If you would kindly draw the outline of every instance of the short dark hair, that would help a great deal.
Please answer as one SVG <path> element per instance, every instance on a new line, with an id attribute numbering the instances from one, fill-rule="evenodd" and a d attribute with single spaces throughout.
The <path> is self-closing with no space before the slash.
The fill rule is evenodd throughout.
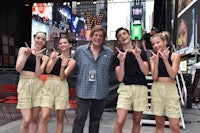
<path id="1" fill-rule="evenodd" d="M 37 32 L 33 35 L 34 39 L 38 33 L 41 33 L 45 34 L 46 37 L 46 32 L 40 31 L 39 31 Z"/>
<path id="2" fill-rule="evenodd" d="M 156 32 L 160 31 L 155 27 L 152 27 L 151 30 L 155 30 Z"/>
<path id="3" fill-rule="evenodd" d="M 72 44 L 77 42 L 77 40 L 73 38 L 70 38 L 68 39 L 69 43 L 73 43 Z"/>
<path id="4" fill-rule="evenodd" d="M 120 31 L 123 30 L 127 31 L 128 34 L 130 34 L 128 29 L 123 27 L 121 27 L 117 29 L 115 35 L 115 36 L 118 40 L 118 37 L 117 36 Z"/>

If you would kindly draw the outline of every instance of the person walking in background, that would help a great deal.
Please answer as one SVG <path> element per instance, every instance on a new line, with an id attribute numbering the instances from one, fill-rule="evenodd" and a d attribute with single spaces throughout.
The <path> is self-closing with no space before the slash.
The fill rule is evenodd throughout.
<path id="1" fill-rule="evenodd" d="M 145 76 L 149 74 L 147 58 L 145 51 L 142 50 L 137 47 L 132 45 L 131 36 L 129 32 L 126 28 L 121 27 L 116 30 L 116 37 L 119 43 L 122 47 L 122 50 L 116 49 L 118 53 L 115 54 L 113 58 L 113 63 L 116 73 L 118 81 L 121 82 L 119 87 L 117 91 L 119 95 L 118 94 L 117 109 L 117 118 L 114 130 L 115 133 L 122 133 L 123 127 L 125 123 L 126 117 L 128 112 L 133 110 L 133 123 L 132 132 L 135 133 L 139 133 L 140 131 L 140 123 L 143 112 L 144 111 L 148 109 L 148 97 L 147 82 Z"/>
<path id="2" fill-rule="evenodd" d="M 43 72 L 48 61 L 48 57 L 41 53 L 46 49 L 41 49 L 45 46 L 46 42 L 46 33 L 42 32 L 37 32 L 34 36 L 34 45 L 32 49 L 29 47 L 27 43 L 26 42 L 26 47 L 21 47 L 19 51 L 16 63 L 16 71 L 20 73 L 20 77 L 17 90 L 18 94 L 18 101 L 17 108 L 21 110 L 22 118 L 23 119 L 22 123 L 20 127 L 20 133 L 35 133 L 37 132 L 38 124 L 38 120 L 40 109 L 40 104 L 42 92 L 42 88 L 43 84 L 41 80 L 40 81 L 40 76 Z M 30 129 L 29 127 L 30 124 Z"/>
<path id="3" fill-rule="evenodd" d="M 100 120 L 102 116 L 104 110 L 105 104 L 105 98 L 108 96 L 109 80 L 111 69 L 111 65 L 113 53 L 112 50 L 108 47 L 104 45 L 105 37 L 106 37 L 106 33 L 105 29 L 101 26 L 97 25 L 92 28 L 90 35 L 91 39 L 90 43 L 86 45 L 80 46 L 76 49 L 74 57 L 77 63 L 77 72 L 78 74 L 76 86 L 76 95 L 77 95 L 76 99 L 77 103 L 76 114 L 72 131 L 72 133 L 83 133 L 84 129 L 85 122 L 87 118 L 88 114 L 88 110 L 89 112 L 89 133 L 98 133 L 99 131 Z"/>
<path id="4" fill-rule="evenodd" d="M 72 45 L 69 41 L 68 39 L 63 37 L 59 39 L 59 41 L 58 48 L 62 51 L 60 55 L 59 54 L 54 48 L 54 50 L 51 54 L 47 65 L 46 72 L 48 73 L 48 77 L 44 85 L 42 96 L 41 105 L 41 113 L 42 111 L 41 117 L 39 131 L 41 133 L 47 133 L 48 121 L 49 118 L 51 113 L 51 110 L 55 108 L 57 121 L 56 133 L 63 133 L 63 124 L 65 113 L 65 108 L 66 110 L 69 106 L 69 99 L 68 84 L 66 80 L 66 79 L 72 71 L 76 65 L 76 61 L 72 58 L 70 56 L 70 52 Z"/>
<path id="5" fill-rule="evenodd" d="M 168 45 L 169 36 L 169 32 L 161 32 L 163 33 L 158 33 L 151 37 L 151 40 L 153 48 L 156 53 L 152 52 L 152 55 L 150 59 L 151 69 L 152 76 L 154 81 L 152 86 L 151 97 L 151 104 L 152 112 L 154 113 L 156 122 L 156 133 L 164 133 L 165 114 L 168 117 L 169 121 L 169 125 L 172 133 L 179 133 L 180 131 L 179 121 L 180 121 L 179 103 L 179 99 L 178 90 L 176 86 L 175 79 L 179 69 L 180 60 L 180 56 L 179 54 L 170 52 Z"/>
<path id="6" fill-rule="evenodd" d="M 158 29 L 156 27 L 152 27 L 150 32 L 149 33 L 145 33 L 142 37 L 142 46 L 143 50 L 147 53 L 147 57 L 149 61 L 149 59 L 151 54 L 149 51 L 149 50 L 153 50 L 152 45 L 150 39 L 152 36 L 158 32 Z"/>

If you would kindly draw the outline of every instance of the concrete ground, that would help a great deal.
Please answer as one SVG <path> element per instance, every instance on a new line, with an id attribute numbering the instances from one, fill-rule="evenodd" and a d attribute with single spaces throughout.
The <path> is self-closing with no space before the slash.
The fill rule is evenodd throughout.
<path id="1" fill-rule="evenodd" d="M 192 107 L 192 109 L 183 109 L 183 113 L 186 126 L 186 129 L 181 129 L 181 133 L 199 133 L 200 131 L 200 104 L 193 104 Z M 116 117 L 116 112 L 114 111 L 105 111 L 103 114 L 101 121 L 100 128 L 100 133 L 113 133 Z M 21 119 L 14 121 L 0 126 L 0 133 L 19 133 L 19 128 L 22 121 Z M 72 128 L 73 124 L 74 112 L 75 111 L 71 110 L 67 112 L 68 118 L 66 119 L 65 120 L 64 132 L 67 133 L 71 133 Z M 132 119 L 131 121 L 132 115 L 133 114 L 129 113 L 123 130 L 123 133 L 131 133 Z M 48 129 L 48 133 L 55 133 L 56 125 L 56 121 L 55 116 L 52 116 L 50 120 L 49 119 Z M 141 133 L 155 133 L 155 125 L 142 125 L 141 128 Z M 87 119 L 85 126 L 84 133 L 88 133 L 88 121 Z M 165 133 L 170 133 L 170 131 L 169 127 L 166 126 L 165 129 Z"/>

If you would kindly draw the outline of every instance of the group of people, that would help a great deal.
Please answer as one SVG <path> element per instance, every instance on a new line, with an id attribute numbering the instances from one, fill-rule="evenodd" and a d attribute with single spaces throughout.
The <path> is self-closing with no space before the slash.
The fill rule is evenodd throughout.
<path id="1" fill-rule="evenodd" d="M 56 132 L 59 133 L 63 132 L 63 127 L 64 113 L 69 105 L 68 101 L 69 97 L 68 90 L 68 85 L 66 79 L 73 70 L 77 74 L 76 91 L 76 98 L 77 106 L 75 119 L 73 125 L 72 133 L 83 133 L 86 119 L 89 115 L 89 133 L 98 133 L 100 122 L 105 106 L 105 100 L 108 95 L 109 81 L 110 75 L 115 72 L 117 79 L 120 83 L 118 90 L 117 113 L 116 123 L 114 129 L 114 133 L 122 133 L 123 127 L 125 123 L 126 117 L 129 111 L 133 111 L 133 120 L 132 133 L 140 133 L 140 123 L 143 112 L 148 109 L 148 99 L 147 82 L 145 77 L 151 71 L 154 81 L 151 92 L 152 102 L 152 110 L 155 115 L 156 125 L 156 133 L 164 132 L 164 116 L 169 117 L 170 128 L 173 133 L 180 133 L 179 120 L 179 98 L 175 82 L 175 77 L 178 71 L 180 60 L 179 54 L 170 52 L 168 45 L 169 35 L 167 32 L 157 33 L 151 37 L 152 47 L 150 61 L 150 71 L 146 52 L 142 49 L 132 44 L 131 36 L 128 29 L 121 27 L 116 30 L 116 38 L 122 49 L 116 48 L 116 54 L 109 47 L 104 45 L 106 35 L 106 31 L 101 25 L 95 25 L 90 32 L 90 42 L 86 45 L 79 46 L 76 50 L 73 59 L 70 55 L 70 50 L 72 45 L 69 39 L 60 37 L 58 47 L 61 51 L 60 55 L 55 49 L 49 57 L 43 54 L 46 38 L 45 33 L 41 32 L 35 33 L 34 40 L 35 45 L 31 49 L 26 43 L 26 47 L 20 48 L 16 64 L 16 69 L 20 74 L 20 79 L 18 85 L 18 103 L 17 107 L 21 110 L 23 121 L 20 127 L 20 133 L 36 133 L 37 129 L 41 133 L 47 132 L 48 120 L 52 109 L 56 109 L 57 119 L 57 127 Z M 44 85 L 38 76 L 45 72 L 49 75 Z M 41 116 L 39 122 L 39 115 L 41 109 Z"/>
<path id="2" fill-rule="evenodd" d="M 142 116 L 144 110 L 145 112 L 148 108 L 148 101 L 147 82 L 145 76 L 149 74 L 149 64 L 153 80 L 154 80 L 151 91 L 151 107 L 152 111 L 155 116 L 156 124 L 156 133 L 163 133 L 165 124 L 165 114 L 169 119 L 169 123 L 172 133 L 179 133 L 180 131 L 179 121 L 180 117 L 179 110 L 179 97 L 178 92 L 176 87 L 175 78 L 178 72 L 180 61 L 180 55 L 176 53 L 172 53 L 169 48 L 169 33 L 164 31 L 159 33 L 155 33 L 150 37 L 150 41 L 152 46 L 151 55 L 148 64 L 147 54 L 144 49 L 141 49 L 136 46 L 132 45 L 131 36 L 129 32 L 126 28 L 119 28 L 116 32 L 116 37 L 118 41 L 122 46 L 122 50 L 117 49 L 118 53 L 115 54 L 113 61 L 114 66 L 116 73 L 117 78 L 120 83 L 118 90 L 117 117 L 116 124 L 114 130 L 115 133 L 122 133 L 123 126 L 124 126 L 127 114 L 131 110 L 133 110 L 133 120 L 132 133 L 140 133 L 140 123 Z"/>
<path id="3" fill-rule="evenodd" d="M 66 77 L 70 74 L 76 65 L 76 61 L 70 57 L 70 50 L 73 44 L 66 38 L 60 38 L 59 41 L 58 47 L 61 51 L 60 55 L 55 49 L 49 57 L 42 53 L 45 49 L 44 47 L 46 43 L 46 33 L 38 31 L 34 36 L 34 47 L 30 48 L 27 43 L 25 43 L 26 47 L 21 47 L 19 51 L 18 56 L 16 63 L 16 71 L 20 72 L 20 77 L 17 90 L 18 94 L 18 101 L 17 108 L 21 110 L 23 121 L 20 127 L 20 133 L 36 133 L 38 129 L 39 114 L 41 110 L 41 115 L 39 127 L 39 132 L 43 133 L 47 132 L 47 126 L 49 117 L 52 109 L 56 110 L 57 123 L 57 127 L 56 132 L 59 133 L 63 132 L 63 123 L 65 111 L 69 106 L 68 98 L 69 100 L 68 91 L 68 85 L 66 81 Z M 40 75 L 44 73 L 48 73 L 47 79 L 44 84 L 40 78 Z"/>

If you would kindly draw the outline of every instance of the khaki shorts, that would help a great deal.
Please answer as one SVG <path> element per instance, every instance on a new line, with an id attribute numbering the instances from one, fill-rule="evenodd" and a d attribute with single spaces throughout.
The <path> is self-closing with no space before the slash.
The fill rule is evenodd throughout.
<path id="1" fill-rule="evenodd" d="M 69 95 L 68 84 L 66 80 L 61 81 L 59 78 L 52 77 L 48 77 L 44 85 L 42 90 L 43 90 L 41 103 L 41 107 L 48 107 L 48 108 L 57 110 L 59 109 L 64 110 L 69 108 Z"/>
<path id="2" fill-rule="evenodd" d="M 152 86 L 151 97 L 151 108 L 154 115 L 161 116 L 165 115 L 170 118 L 178 118 L 180 117 L 179 106 L 179 97 L 177 88 L 175 83 L 162 83 L 154 82 Z"/>
<path id="3" fill-rule="evenodd" d="M 20 109 L 29 109 L 31 108 L 40 106 L 41 98 L 42 94 L 42 90 L 43 82 L 39 79 L 41 78 L 33 77 L 26 77 L 20 76 L 20 78 L 18 84 L 17 93 L 18 91 L 18 101 L 17 108 Z"/>
<path id="4" fill-rule="evenodd" d="M 147 87 L 143 85 L 126 85 L 123 83 L 121 83 L 117 91 L 119 95 L 118 94 L 117 108 L 120 108 L 128 110 L 133 110 L 138 112 L 143 111 L 149 110 L 148 109 L 148 94 Z"/>

